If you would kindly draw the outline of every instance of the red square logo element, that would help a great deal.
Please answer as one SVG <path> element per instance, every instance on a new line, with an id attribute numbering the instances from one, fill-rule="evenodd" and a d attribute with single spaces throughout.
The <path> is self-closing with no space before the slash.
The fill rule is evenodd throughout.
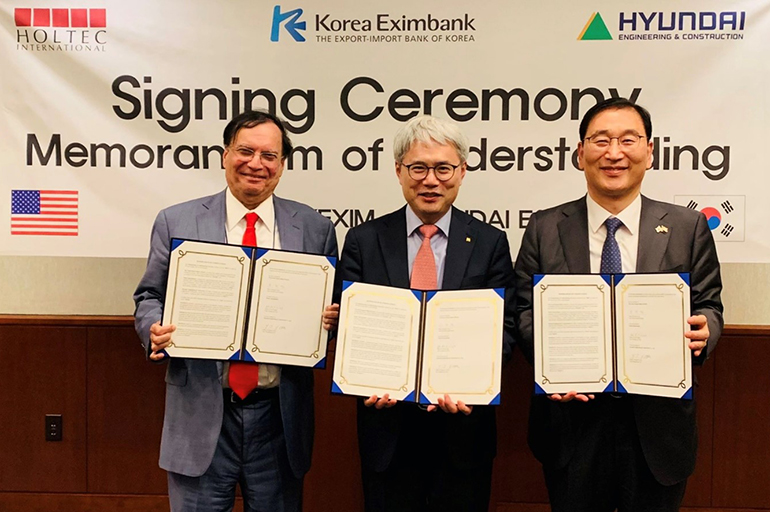
<path id="1" fill-rule="evenodd" d="M 69 9 L 61 9 L 53 8 L 52 11 L 53 27 L 69 27 Z"/>
<path id="2" fill-rule="evenodd" d="M 34 20 L 33 22 L 36 27 L 50 27 L 50 9 L 34 9 Z"/>
<path id="3" fill-rule="evenodd" d="M 71 17 L 71 27 L 76 28 L 84 28 L 88 27 L 88 9 L 70 9 Z"/>
<path id="4" fill-rule="evenodd" d="M 106 26 L 106 9 L 89 9 L 90 23 L 90 27 L 101 28 Z"/>
<path id="5" fill-rule="evenodd" d="M 15 26 L 22 26 L 26 27 L 31 26 L 32 9 L 28 8 L 16 8 L 14 12 L 15 16 Z"/>

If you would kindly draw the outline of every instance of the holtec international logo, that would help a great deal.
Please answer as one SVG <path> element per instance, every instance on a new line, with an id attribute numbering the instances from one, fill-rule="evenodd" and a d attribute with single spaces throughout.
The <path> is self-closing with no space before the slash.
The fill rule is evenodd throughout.
<path id="1" fill-rule="evenodd" d="M 613 38 L 606 25 L 600 13 L 595 11 L 591 16 L 578 37 L 578 40 L 612 40 Z"/>
<path id="2" fill-rule="evenodd" d="M 303 9 L 299 8 L 282 13 L 280 5 L 275 5 L 273 11 L 272 26 L 270 40 L 273 42 L 278 42 L 280 37 L 280 29 L 282 24 L 290 36 L 297 42 L 306 42 L 305 37 L 299 32 L 306 30 L 306 21 L 299 21 L 303 13 Z"/>
<path id="3" fill-rule="evenodd" d="M 14 18 L 16 29 L 16 42 L 17 50 L 30 51 L 55 51 L 98 52 L 104 51 L 106 42 L 107 10 L 102 8 L 14 8 Z"/>

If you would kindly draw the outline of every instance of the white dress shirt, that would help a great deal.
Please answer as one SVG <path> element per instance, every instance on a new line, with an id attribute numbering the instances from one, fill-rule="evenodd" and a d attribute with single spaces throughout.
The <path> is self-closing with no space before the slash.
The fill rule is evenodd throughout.
<path id="1" fill-rule="evenodd" d="M 613 216 L 621 220 L 623 224 L 617 231 L 615 237 L 619 247 L 621 255 L 623 273 L 635 273 L 637 264 L 640 219 L 641 213 L 641 194 L 637 196 L 625 209 L 617 214 L 613 215 L 597 203 L 587 193 L 586 198 L 587 204 L 590 262 L 591 273 L 599 273 L 601 266 L 601 255 L 607 232 L 604 223 L 606 219 Z"/>
<path id="2" fill-rule="evenodd" d="M 261 248 L 281 249 L 280 240 L 275 219 L 275 213 L 272 195 L 253 210 L 249 210 L 238 200 L 234 196 L 228 187 L 226 194 L 226 225 L 227 243 L 241 245 L 246 228 L 245 215 L 250 212 L 258 213 L 259 219 L 255 226 L 257 245 Z M 260 363 L 258 383 L 258 388 L 268 388 L 278 386 L 280 382 L 280 366 Z M 229 388 L 229 363 L 223 363 L 223 387 Z"/>

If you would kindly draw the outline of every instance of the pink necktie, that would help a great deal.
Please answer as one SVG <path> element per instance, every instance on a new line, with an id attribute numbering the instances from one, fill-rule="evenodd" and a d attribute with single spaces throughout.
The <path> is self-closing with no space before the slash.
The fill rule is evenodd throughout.
<path id="1" fill-rule="evenodd" d="M 251 393 L 258 385 L 259 371 L 259 364 L 240 362 L 231 362 L 229 372 L 229 386 L 239 397 L 243 399 Z M 243 238 L 242 245 L 253 247 L 257 247 L 255 225 L 259 218 L 255 212 L 250 212 L 245 215 L 246 223 L 246 228 Z"/>
<path id="2" fill-rule="evenodd" d="M 414 289 L 427 290 L 433 290 L 437 288 L 437 271 L 434 256 L 430 242 L 431 237 L 437 233 L 438 227 L 434 225 L 427 225 L 423 224 L 419 229 L 423 236 L 422 243 L 418 251 L 414 261 L 411 276 L 410 287 Z"/>

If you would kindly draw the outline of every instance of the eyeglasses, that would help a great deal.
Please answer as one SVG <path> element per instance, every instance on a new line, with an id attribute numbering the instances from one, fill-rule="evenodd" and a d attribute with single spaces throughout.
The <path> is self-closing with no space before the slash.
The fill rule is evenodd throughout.
<path id="1" fill-rule="evenodd" d="M 610 137 L 604 134 L 599 134 L 588 137 L 584 140 L 586 141 L 595 147 L 601 149 L 605 149 L 609 147 L 613 139 L 617 140 L 620 146 L 628 149 L 635 147 L 644 136 L 632 133 L 628 133 L 617 137 Z"/>
<path id="2" fill-rule="evenodd" d="M 463 163 L 455 165 L 444 163 L 439 164 L 435 166 L 427 166 L 423 163 L 405 164 L 401 161 L 400 165 L 406 167 L 410 178 L 416 181 L 422 181 L 427 177 L 430 170 L 433 169 L 436 179 L 442 182 L 446 182 L 452 178 L 457 168 L 463 165 Z"/>
<path id="3" fill-rule="evenodd" d="M 251 161 L 255 156 L 260 159 L 261 163 L 264 165 L 269 166 L 277 164 L 280 159 L 279 153 L 269 151 L 265 152 L 259 152 L 247 147 L 238 147 L 233 150 L 240 160 Z"/>

